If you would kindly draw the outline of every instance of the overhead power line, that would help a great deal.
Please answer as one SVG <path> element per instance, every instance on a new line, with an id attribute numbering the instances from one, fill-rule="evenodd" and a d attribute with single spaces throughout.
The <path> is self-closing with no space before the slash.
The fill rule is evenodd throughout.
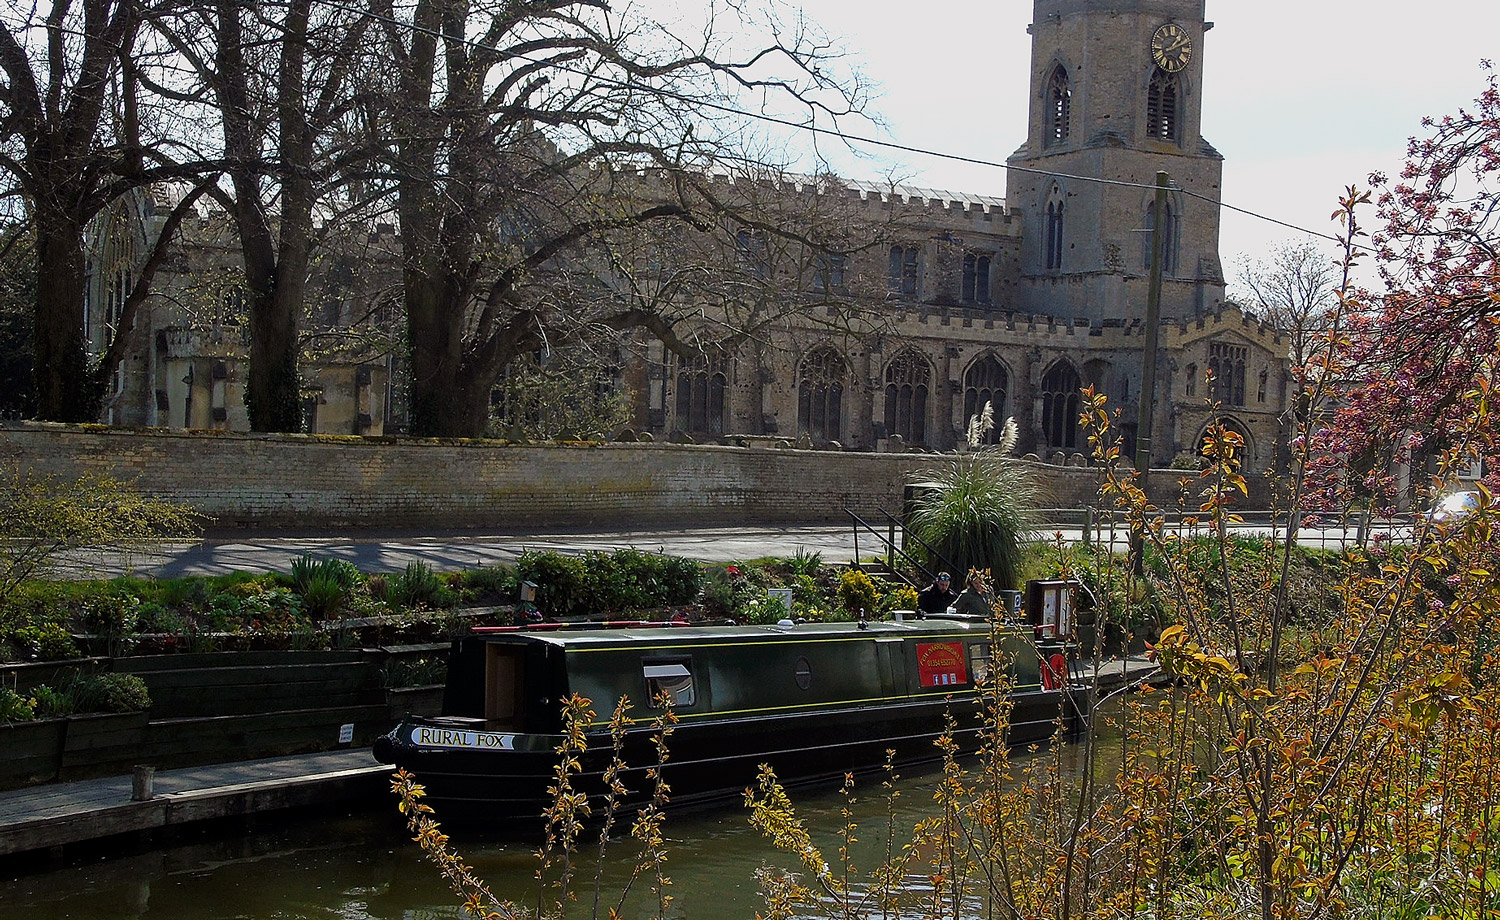
<path id="1" fill-rule="evenodd" d="M 751 111 L 662 88 L 630 83 L 561 62 L 514 53 L 464 37 L 457 37 L 461 43 L 478 50 L 508 54 L 517 60 L 562 71 L 621 88 L 643 91 L 702 109 L 707 109 L 817 135 L 836 138 L 848 144 L 861 145 L 963 163 L 1079 182 L 1155 191 L 1155 184 L 1073 174 L 1006 163 L 847 132 L 843 129 L 822 127 L 814 123 Z M 1318 238 L 1342 244 L 1344 240 L 1337 236 L 1311 229 L 1189 190 L 1174 181 L 1171 189 L 1188 197 Z M 448 40 L 454 38 L 434 29 L 396 19 L 370 10 L 352 7 L 337 0 L 315 0 L 323 5 L 411 31 Z M 1356 248 L 1374 251 L 1371 247 L 1356 244 Z"/>

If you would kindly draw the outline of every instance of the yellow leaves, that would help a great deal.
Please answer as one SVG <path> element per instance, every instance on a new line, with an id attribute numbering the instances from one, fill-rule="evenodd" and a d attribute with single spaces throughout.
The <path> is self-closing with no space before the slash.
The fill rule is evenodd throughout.
<path id="1" fill-rule="evenodd" d="M 1478 708 L 1470 697 L 1472 691 L 1464 674 L 1449 672 L 1418 685 L 1406 688 L 1395 694 L 1394 702 L 1398 712 L 1397 725 L 1411 734 L 1426 734 L 1440 719 L 1450 724 L 1457 722 L 1462 716 L 1476 712 Z"/>

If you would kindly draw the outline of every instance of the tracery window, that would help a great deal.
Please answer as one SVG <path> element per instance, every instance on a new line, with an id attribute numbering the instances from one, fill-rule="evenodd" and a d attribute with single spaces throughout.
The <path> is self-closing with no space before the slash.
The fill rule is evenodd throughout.
<path id="1" fill-rule="evenodd" d="M 1067 361 L 1059 361 L 1048 370 L 1041 382 L 1043 435 L 1049 449 L 1057 450 L 1075 450 L 1078 442 L 1079 396 L 1081 380 L 1077 370 Z"/>
<path id="2" fill-rule="evenodd" d="M 1229 406 L 1245 406 L 1245 384 L 1246 364 L 1248 357 L 1248 347 L 1215 342 L 1210 344 L 1210 368 L 1214 375 L 1214 400 Z"/>
<path id="3" fill-rule="evenodd" d="M 1046 92 L 1047 110 L 1047 127 L 1044 146 L 1053 146 L 1066 142 L 1070 129 L 1071 103 L 1071 92 L 1067 70 L 1060 64 L 1054 68 L 1049 79 Z"/>
<path id="4" fill-rule="evenodd" d="M 889 289 L 893 292 L 906 296 L 915 296 L 917 292 L 918 276 L 920 260 L 920 248 L 914 245 L 893 245 L 890 249 L 888 276 Z"/>
<path id="5" fill-rule="evenodd" d="M 838 292 L 844 290 L 846 285 L 845 272 L 848 258 L 842 254 L 821 254 L 815 259 L 814 274 L 815 290 L 827 292 Z"/>
<path id="6" fill-rule="evenodd" d="M 1164 275 L 1173 276 L 1178 272 L 1178 248 L 1180 224 L 1180 218 L 1170 201 L 1165 204 L 1162 240 L 1162 270 Z M 1155 227 L 1155 208 L 1153 204 L 1147 206 L 1143 223 L 1146 233 L 1142 234 L 1142 271 L 1150 271 L 1153 232 Z"/>
<path id="7" fill-rule="evenodd" d="M 839 440 L 843 427 L 842 400 L 847 372 L 846 362 L 833 348 L 824 346 L 813 350 L 803 361 L 799 375 L 798 392 L 798 431 L 818 440 Z"/>
<path id="8" fill-rule="evenodd" d="M 885 423 L 889 434 L 898 434 L 909 443 L 920 444 L 926 442 L 926 416 L 931 374 L 930 365 L 924 357 L 912 350 L 899 355 L 888 364 L 885 372 L 886 398 Z"/>
<path id="9" fill-rule="evenodd" d="M 678 358 L 678 368 L 676 376 L 676 401 L 675 428 L 680 431 L 718 435 L 725 432 L 725 396 L 727 388 L 727 376 L 722 355 L 716 351 L 689 359 Z"/>
<path id="10" fill-rule="evenodd" d="M 1175 142 L 1179 140 L 1179 106 L 1180 88 L 1178 76 L 1158 69 L 1153 72 L 1148 88 L 1147 110 L 1146 117 L 1148 137 Z"/>
<path id="11" fill-rule="evenodd" d="M 991 304 L 990 281 L 992 258 L 988 253 L 965 253 L 962 264 L 961 295 L 962 302 L 969 304 L 987 305 Z"/>
<path id="12" fill-rule="evenodd" d="M 1046 207 L 1045 250 L 1045 265 L 1047 270 L 1059 270 L 1062 266 L 1064 237 L 1064 200 L 1060 188 L 1054 187 Z"/>
<path id="13" fill-rule="evenodd" d="M 997 443 L 1003 428 L 1003 421 L 1006 417 L 1006 402 L 1008 386 L 1008 373 L 997 358 L 992 355 L 979 359 L 970 366 L 964 377 L 964 424 L 979 414 L 987 403 L 991 405 L 995 424 L 985 439 L 985 443 Z"/>

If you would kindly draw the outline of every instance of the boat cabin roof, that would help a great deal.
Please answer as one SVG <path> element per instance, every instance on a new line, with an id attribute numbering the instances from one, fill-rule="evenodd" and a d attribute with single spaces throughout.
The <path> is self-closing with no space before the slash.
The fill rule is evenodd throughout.
<path id="1" fill-rule="evenodd" d="M 492 642 L 542 644 L 567 649 L 625 645 L 696 645 L 729 641 L 737 643 L 782 642 L 792 638 L 808 641 L 826 639 L 920 637 L 926 635 L 951 635 L 968 632 L 987 635 L 990 624 L 982 619 L 929 618 L 899 622 L 883 621 L 822 623 L 809 622 L 792 625 L 653 626 L 598 629 L 476 631 L 475 639 Z"/>

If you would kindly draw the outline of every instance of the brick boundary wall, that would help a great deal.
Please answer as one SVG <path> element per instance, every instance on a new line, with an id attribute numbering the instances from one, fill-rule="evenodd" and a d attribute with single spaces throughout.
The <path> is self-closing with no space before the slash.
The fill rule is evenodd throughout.
<path id="1" fill-rule="evenodd" d="M 872 520 L 882 507 L 897 513 L 910 474 L 946 458 L 930 454 L 893 454 L 657 443 L 515 443 L 500 441 L 309 435 L 259 435 L 40 423 L 0 423 L 0 463 L 66 478 L 97 472 L 132 482 L 143 493 L 186 503 L 212 518 L 214 532 L 260 528 L 302 530 L 455 530 L 549 526 L 608 527 L 669 522 L 696 524 L 847 522 L 846 507 Z M 1098 470 L 1038 464 L 1052 506 L 1075 508 L 1097 503 Z M 1174 505 L 1179 472 L 1155 471 L 1154 485 L 1167 489 L 1163 504 Z"/>

